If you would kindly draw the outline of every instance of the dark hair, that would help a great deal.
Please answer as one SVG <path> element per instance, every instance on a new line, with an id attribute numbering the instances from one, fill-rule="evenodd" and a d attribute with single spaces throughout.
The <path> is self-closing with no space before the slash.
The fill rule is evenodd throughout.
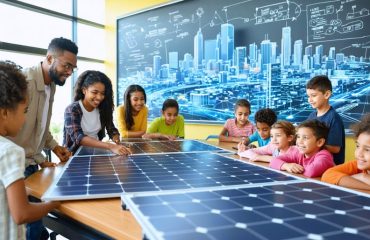
<path id="1" fill-rule="evenodd" d="M 70 40 L 62 37 L 58 37 L 60 38 L 54 38 L 49 44 L 48 48 L 48 52 L 50 52 L 56 55 L 63 53 L 63 51 L 68 51 L 76 55 L 78 54 L 78 48 L 76 44 Z"/>
<path id="2" fill-rule="evenodd" d="M 100 118 L 102 126 L 109 126 L 113 121 L 112 117 L 114 109 L 113 94 L 112 85 L 110 79 L 103 73 L 99 71 L 87 70 L 79 76 L 75 86 L 74 101 L 78 101 L 84 99 L 84 95 L 82 90 L 83 88 L 87 89 L 90 86 L 96 83 L 102 83 L 105 87 L 104 100 L 100 103 L 98 107 L 100 115 Z"/>
<path id="3" fill-rule="evenodd" d="M 370 134 L 370 114 L 365 114 L 361 119 L 361 121 L 355 124 L 351 125 L 351 128 L 354 133 L 355 138 L 358 138 L 360 134 L 366 132 L 368 134 Z"/>
<path id="4" fill-rule="evenodd" d="M 27 83 L 25 75 L 21 71 L 21 67 L 10 61 L 0 61 L 0 108 L 5 109 L 15 109 L 20 102 L 24 102 L 27 97 Z"/>
<path id="5" fill-rule="evenodd" d="M 277 116 L 275 112 L 272 109 L 268 108 L 264 108 L 266 109 L 261 109 L 256 112 L 255 115 L 255 120 L 256 122 L 265 123 L 269 126 L 271 127 L 277 120 Z"/>
<path id="6" fill-rule="evenodd" d="M 312 129 L 313 133 L 317 140 L 322 138 L 326 140 L 327 138 L 329 133 L 329 129 L 326 124 L 316 119 L 311 119 L 313 120 L 307 120 L 303 122 L 298 125 L 297 130 L 300 128 L 308 128 Z"/>
<path id="7" fill-rule="evenodd" d="M 332 86 L 331 82 L 327 76 L 325 75 L 319 75 L 312 78 L 312 79 L 308 81 L 306 85 L 306 89 L 310 89 L 317 90 L 323 93 L 324 93 L 329 90 L 332 91 Z"/>
<path id="8" fill-rule="evenodd" d="M 128 86 L 124 94 L 124 98 L 125 112 L 125 119 L 127 130 L 131 130 L 131 129 L 134 124 L 134 120 L 132 116 L 132 107 L 130 99 L 132 93 L 137 92 L 142 92 L 144 96 L 144 100 L 146 104 L 146 95 L 145 90 L 139 85 L 134 85 L 136 84 Z"/>
<path id="9" fill-rule="evenodd" d="M 296 132 L 295 127 L 291 122 L 283 120 L 280 120 L 276 122 L 271 126 L 271 129 L 282 129 L 287 136 L 293 136 L 293 140 L 290 143 L 292 146 L 295 142 L 295 136 Z"/>
<path id="10" fill-rule="evenodd" d="M 167 99 L 163 102 L 162 111 L 164 111 L 168 108 L 176 108 L 178 113 L 179 111 L 179 106 L 177 101 L 173 99 Z"/>
<path id="11" fill-rule="evenodd" d="M 244 99 L 240 99 L 236 101 L 234 108 L 234 113 L 240 105 L 240 107 L 247 107 L 249 110 L 249 114 L 251 111 L 251 106 L 248 100 Z"/>

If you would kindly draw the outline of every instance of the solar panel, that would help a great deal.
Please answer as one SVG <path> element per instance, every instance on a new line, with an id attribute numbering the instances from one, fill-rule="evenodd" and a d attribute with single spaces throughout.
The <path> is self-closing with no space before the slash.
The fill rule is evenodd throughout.
<path id="1" fill-rule="evenodd" d="M 66 165 L 59 177 L 42 197 L 43 200 L 61 200 L 114 197 L 119 197 L 122 192 L 151 192 L 171 190 L 189 190 L 199 188 L 225 187 L 233 185 L 248 184 L 273 183 L 287 181 L 294 181 L 298 178 L 273 170 L 256 166 L 234 159 L 210 152 L 200 152 L 198 153 L 179 153 L 121 156 L 74 156 Z"/>
<path id="2" fill-rule="evenodd" d="M 148 141 L 146 140 L 137 142 L 134 138 L 133 142 L 128 141 L 121 143 L 131 148 L 130 149 L 133 154 L 145 154 L 149 153 L 154 154 L 168 153 L 177 152 L 202 152 L 207 151 L 226 152 L 230 152 L 225 150 L 218 147 L 194 140 L 182 140 L 170 141 L 166 140 L 160 141 Z M 106 156 L 115 155 L 111 151 L 103 149 L 82 146 L 76 151 L 75 156 L 98 155 L 102 155 Z"/>
<path id="3" fill-rule="evenodd" d="M 150 195 L 140 194 L 123 194 L 122 199 L 141 225 L 145 234 L 148 239 L 297 239 L 369 239 L 370 227 L 370 198 L 368 194 L 362 194 L 351 191 L 347 191 L 337 187 L 313 182 L 300 182 L 250 187 L 242 186 L 219 190 L 207 190 L 190 192 L 162 193 Z"/>

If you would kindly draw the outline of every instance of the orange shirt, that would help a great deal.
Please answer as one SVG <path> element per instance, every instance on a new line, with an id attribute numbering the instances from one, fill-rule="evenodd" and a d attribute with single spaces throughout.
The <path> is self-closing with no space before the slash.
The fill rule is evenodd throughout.
<path id="1" fill-rule="evenodd" d="M 357 168 L 357 162 L 358 161 L 355 160 L 348 162 L 338 165 L 327 170 L 323 175 L 321 179 L 321 181 L 323 181 L 329 183 L 338 185 L 339 182 L 341 178 L 345 176 L 349 176 L 363 172 L 363 171 Z"/>

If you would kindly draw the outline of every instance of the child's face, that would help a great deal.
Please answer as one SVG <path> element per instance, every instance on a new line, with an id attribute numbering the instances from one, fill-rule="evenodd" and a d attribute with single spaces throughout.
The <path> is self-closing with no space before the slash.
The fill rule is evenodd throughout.
<path id="1" fill-rule="evenodd" d="M 308 97 L 308 101 L 311 106 L 315 109 L 319 109 L 328 104 L 328 100 L 330 96 L 330 91 L 325 91 L 327 92 L 323 93 L 321 91 L 313 89 L 306 89 L 306 92 Z"/>
<path id="2" fill-rule="evenodd" d="M 256 125 L 258 133 L 262 139 L 266 140 L 267 139 L 270 137 L 270 131 L 271 127 L 266 123 L 258 122 L 256 122 Z"/>
<path id="3" fill-rule="evenodd" d="M 143 108 L 145 104 L 145 100 L 143 92 L 139 91 L 134 91 L 136 92 L 132 92 L 130 95 L 131 106 L 132 106 L 134 112 L 138 112 Z"/>
<path id="4" fill-rule="evenodd" d="M 364 132 L 360 134 L 356 142 L 355 157 L 357 161 L 357 165 L 358 169 L 363 170 L 370 170 L 370 134 Z"/>
<path id="5" fill-rule="evenodd" d="M 239 126 L 243 126 L 247 124 L 250 112 L 249 108 L 242 106 L 238 106 L 235 111 L 235 118 L 236 116 L 237 123 Z"/>
<path id="6" fill-rule="evenodd" d="M 24 102 L 19 103 L 15 109 L 11 110 L 7 109 L 8 113 L 6 120 L 6 136 L 15 137 L 18 133 L 22 127 L 25 121 L 28 105 L 28 100 Z"/>
<path id="7" fill-rule="evenodd" d="M 165 124 L 167 125 L 171 125 L 175 123 L 176 121 L 176 119 L 178 115 L 178 111 L 176 107 L 170 107 L 168 108 L 163 111 L 162 110 L 162 114 L 165 120 Z"/>
<path id="8" fill-rule="evenodd" d="M 325 141 L 324 139 L 317 139 L 314 134 L 311 128 L 302 127 L 297 130 L 297 137 L 296 144 L 298 147 L 300 152 L 306 156 L 307 157 L 309 157 L 316 153 L 324 145 Z"/>
<path id="9" fill-rule="evenodd" d="M 293 136 L 287 136 L 283 129 L 281 128 L 272 128 L 270 132 L 271 138 L 271 143 L 276 146 L 279 150 L 283 150 L 287 149 L 290 145 L 290 143 L 293 139 Z"/>
<path id="10" fill-rule="evenodd" d="M 91 111 L 99 106 L 102 101 L 104 100 L 105 96 L 105 85 L 102 83 L 98 82 L 94 84 L 93 84 L 82 90 L 84 94 L 83 104 L 88 111 Z"/>

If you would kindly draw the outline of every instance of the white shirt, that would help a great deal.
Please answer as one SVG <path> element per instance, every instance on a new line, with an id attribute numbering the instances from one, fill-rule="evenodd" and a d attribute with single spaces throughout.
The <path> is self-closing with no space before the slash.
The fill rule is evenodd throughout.
<path id="1" fill-rule="evenodd" d="M 24 178 L 25 162 L 25 153 L 23 149 L 14 143 L 4 137 L 0 136 L 0 239 L 15 240 L 21 239 L 25 239 L 25 230 L 24 225 L 17 225 L 14 221 L 10 213 L 8 205 L 6 193 L 6 189 L 13 183 L 18 180 Z"/>
<path id="2" fill-rule="evenodd" d="M 91 112 L 87 111 L 83 105 L 82 101 L 80 99 L 79 104 L 83 113 L 81 121 L 81 127 L 85 135 L 89 136 L 93 138 L 98 139 L 98 133 L 101 129 L 100 114 L 98 109 L 96 108 L 92 111 Z"/>

